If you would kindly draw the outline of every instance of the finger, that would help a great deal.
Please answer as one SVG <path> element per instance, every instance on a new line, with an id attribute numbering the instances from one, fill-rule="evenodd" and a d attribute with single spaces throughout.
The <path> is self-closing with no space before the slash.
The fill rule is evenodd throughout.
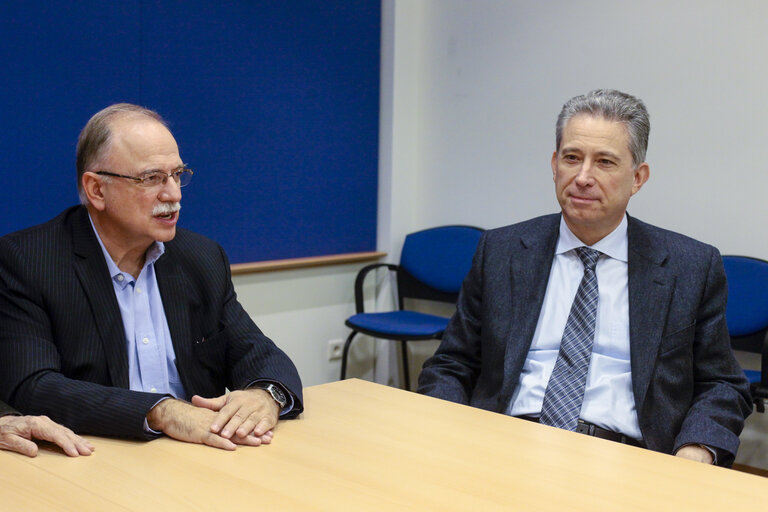
<path id="1" fill-rule="evenodd" d="M 219 397 L 211 398 L 204 398 L 198 395 L 194 395 L 191 400 L 191 403 L 196 406 L 206 408 L 214 411 L 218 411 L 227 404 L 227 400 L 225 395 Z"/>
<path id="2" fill-rule="evenodd" d="M 236 430 L 236 435 L 239 437 L 243 437 L 253 433 L 259 419 L 255 413 L 249 416 Z"/>
<path id="3" fill-rule="evenodd" d="M 203 439 L 203 443 L 209 446 L 225 450 L 232 451 L 236 450 L 236 444 L 231 441 L 213 433 L 207 433 Z"/>
<path id="4" fill-rule="evenodd" d="M 88 456 L 92 454 L 95 449 L 94 445 L 88 441 L 76 435 L 75 445 L 80 455 Z"/>
<path id="5" fill-rule="evenodd" d="M 249 413 L 249 409 L 240 406 L 228 420 L 226 424 L 221 431 L 222 437 L 231 438 L 237 432 L 244 423 L 248 421 L 252 413 Z M 246 435 L 252 432 L 252 428 L 247 430 L 243 433 Z M 251 421 L 251 425 L 256 422 Z"/>
<path id="6" fill-rule="evenodd" d="M 63 449 L 63 450 L 68 456 L 75 457 L 79 455 L 79 451 L 72 439 L 65 436 L 60 436 L 62 437 L 57 437 L 52 441 L 56 444 Z"/>
<path id="7" fill-rule="evenodd" d="M 57 442 L 58 445 L 62 447 L 67 455 L 74 456 L 82 455 L 85 456 L 91 455 L 95 448 L 90 442 L 71 432 L 66 437 L 66 442 L 70 448 L 69 450 L 64 444 Z"/>
<path id="8" fill-rule="evenodd" d="M 231 438 L 232 441 L 239 445 L 256 446 L 263 444 L 261 438 L 257 437 L 251 433 L 246 436 L 238 436 L 236 435 Z"/>
<path id="9" fill-rule="evenodd" d="M 229 401 L 227 405 L 220 410 L 214 422 L 216 426 L 221 427 L 220 435 L 227 438 L 231 438 L 238 430 L 254 413 L 258 411 L 258 402 L 254 402 L 249 395 L 239 392 L 234 392 L 229 395 Z M 252 426 L 243 433 L 248 435 L 252 430 Z M 254 424 L 258 418 L 254 418 Z"/>
<path id="10" fill-rule="evenodd" d="M 255 427 L 253 431 L 255 436 L 263 436 L 275 426 L 277 422 L 277 418 L 271 415 L 267 415 L 262 417 Z"/>
<path id="11" fill-rule="evenodd" d="M 87 449 L 87 442 L 75 434 L 70 429 L 54 423 L 46 418 L 40 420 L 33 430 L 34 437 L 43 440 L 49 441 L 59 446 L 68 455 L 74 457 L 80 455 L 90 455 L 91 451 Z"/>
<path id="12" fill-rule="evenodd" d="M 270 444 L 273 438 L 273 432 L 274 431 L 270 430 L 260 437 L 262 445 L 263 444 Z"/>
<path id="13" fill-rule="evenodd" d="M 36 443 L 14 434 L 5 434 L 0 437 L 0 448 L 4 448 L 31 457 L 35 457 L 38 452 L 38 447 Z"/>
<path id="14" fill-rule="evenodd" d="M 235 418 L 238 413 L 239 409 L 239 405 L 235 403 L 229 402 L 216 411 L 218 412 L 214 417 L 209 429 L 212 432 L 223 436 L 229 438 L 238 426 L 242 423 L 243 417 Z M 236 419 L 229 431 L 225 433 L 223 430 L 234 418 Z"/>

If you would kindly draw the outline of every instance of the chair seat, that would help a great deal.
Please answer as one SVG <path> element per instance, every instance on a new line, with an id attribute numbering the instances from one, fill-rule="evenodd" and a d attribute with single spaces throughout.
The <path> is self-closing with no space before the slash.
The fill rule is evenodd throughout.
<path id="1" fill-rule="evenodd" d="M 752 370 L 744 370 L 744 372 L 748 380 L 751 384 L 757 384 L 761 382 L 761 373 L 760 371 Z"/>
<path id="2" fill-rule="evenodd" d="M 448 324 L 449 318 L 406 310 L 377 313 L 362 313 L 354 315 L 347 320 L 347 325 L 354 329 L 368 332 L 374 335 L 393 336 L 400 338 L 406 337 L 421 338 L 435 337 L 441 334 Z"/>

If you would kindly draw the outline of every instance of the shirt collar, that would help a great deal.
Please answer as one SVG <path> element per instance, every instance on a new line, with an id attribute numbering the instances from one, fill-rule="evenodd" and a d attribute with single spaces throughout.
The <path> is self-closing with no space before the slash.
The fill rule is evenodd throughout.
<path id="1" fill-rule="evenodd" d="M 627 229 L 628 223 L 626 215 L 624 215 L 619 225 L 610 233 L 590 247 L 614 259 L 627 263 L 628 261 L 628 248 Z M 558 241 L 555 254 L 559 255 L 585 245 L 568 227 L 563 217 L 561 216 Z"/>
<path id="2" fill-rule="evenodd" d="M 116 283 L 122 288 L 135 281 L 132 275 L 124 272 L 120 270 L 106 249 L 89 213 L 89 220 L 94 233 L 101 248 L 108 267 L 109 272 L 112 279 Z M 156 240 L 147 250 L 145 256 L 145 263 L 142 271 L 149 266 L 154 264 L 165 251 L 164 243 Z"/>

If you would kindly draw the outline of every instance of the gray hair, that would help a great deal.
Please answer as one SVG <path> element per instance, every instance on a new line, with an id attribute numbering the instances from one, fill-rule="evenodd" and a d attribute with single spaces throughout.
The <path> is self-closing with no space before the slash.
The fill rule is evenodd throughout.
<path id="1" fill-rule="evenodd" d="M 629 149 L 632 155 L 634 168 L 645 161 L 650 129 L 649 114 L 642 100 L 628 94 L 616 90 L 604 89 L 596 89 L 584 95 L 577 96 L 567 101 L 563 106 L 558 117 L 556 127 L 556 150 L 559 151 L 563 131 L 566 124 L 570 119 L 580 114 L 584 114 L 624 123 L 627 129 L 629 138 Z"/>
<path id="2" fill-rule="evenodd" d="M 82 130 L 78 139 L 76 153 L 77 185 L 79 197 L 82 204 L 88 204 L 87 197 L 82 187 L 82 177 L 84 173 L 92 170 L 110 146 L 112 135 L 110 125 L 115 118 L 131 115 L 144 116 L 159 122 L 168 129 L 167 123 L 157 112 L 137 105 L 126 103 L 118 103 L 107 107 L 93 115 Z"/>

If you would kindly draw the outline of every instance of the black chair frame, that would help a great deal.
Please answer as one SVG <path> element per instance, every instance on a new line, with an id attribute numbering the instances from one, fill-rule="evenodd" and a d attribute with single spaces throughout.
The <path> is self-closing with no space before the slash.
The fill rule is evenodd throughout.
<path id="1" fill-rule="evenodd" d="M 363 267 L 359 272 L 354 283 L 356 314 L 364 313 L 364 303 L 363 288 L 366 276 L 373 270 L 383 267 L 396 273 L 398 308 L 404 310 L 404 299 L 421 299 L 441 302 L 456 303 L 458 299 L 458 293 L 447 293 L 428 286 L 419 281 L 399 265 L 384 263 L 376 263 Z M 424 336 L 406 336 L 388 335 L 387 338 L 400 342 L 405 389 L 410 390 L 410 379 L 407 346 L 408 341 L 418 341 L 442 338 L 442 331 L 436 335 Z M 353 326 L 347 319 L 346 324 L 352 331 L 346 340 L 343 350 L 340 379 L 345 380 L 348 355 L 353 338 L 359 333 L 378 338 L 382 337 L 381 333 Z"/>
<path id="2" fill-rule="evenodd" d="M 761 382 L 750 384 L 750 390 L 755 407 L 757 412 L 764 413 L 765 409 L 764 400 L 768 398 L 768 328 L 748 335 L 730 337 L 733 350 L 739 350 L 748 352 L 761 354 Z"/>

